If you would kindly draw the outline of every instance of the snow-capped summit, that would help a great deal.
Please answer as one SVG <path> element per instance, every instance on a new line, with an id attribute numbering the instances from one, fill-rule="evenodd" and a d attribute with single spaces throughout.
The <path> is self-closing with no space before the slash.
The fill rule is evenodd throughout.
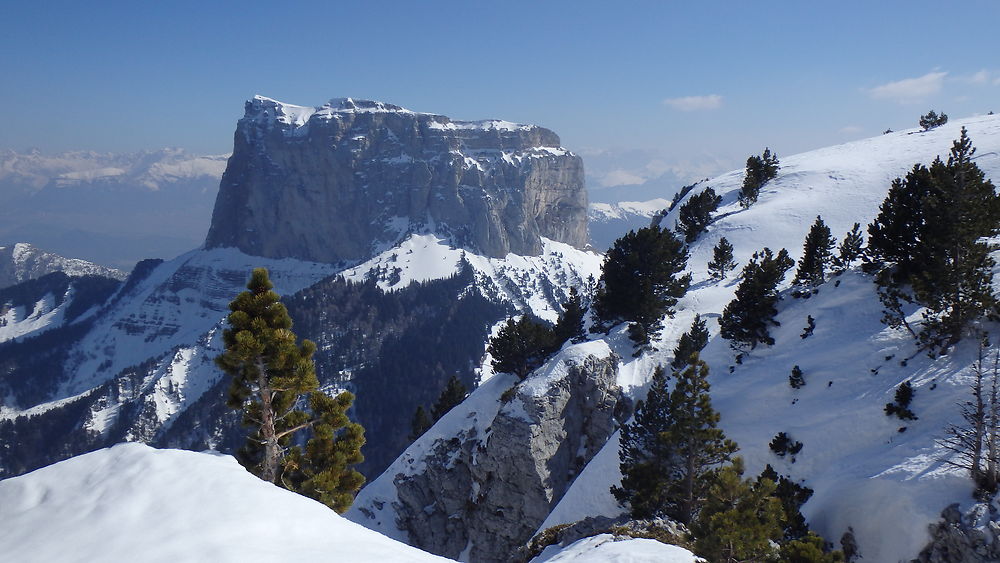
<path id="1" fill-rule="evenodd" d="M 30 279 L 34 279 L 53 272 L 61 271 L 70 276 L 80 276 L 93 275 L 122 280 L 128 275 L 124 272 L 83 260 L 72 258 L 66 258 L 37 248 L 27 243 L 16 243 L 8 246 L 0 246 L 0 288 L 16 284 Z"/>

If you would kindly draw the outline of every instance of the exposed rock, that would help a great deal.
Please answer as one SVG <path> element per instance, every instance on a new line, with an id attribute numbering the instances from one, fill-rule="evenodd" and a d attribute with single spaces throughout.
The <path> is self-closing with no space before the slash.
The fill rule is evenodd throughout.
<path id="1" fill-rule="evenodd" d="M 931 541 L 911 563 L 976 563 L 1000 561 L 1000 523 L 988 521 L 985 529 L 968 525 L 957 503 L 947 507 L 941 514 L 943 521 L 930 525 Z"/>
<path id="2" fill-rule="evenodd" d="M 557 134 L 540 127 L 497 121 L 459 122 L 443 116 L 413 112 L 391 104 L 339 98 L 317 109 L 293 106 L 258 96 L 246 103 L 246 113 L 237 126 L 233 155 L 222 180 L 205 247 L 235 247 L 250 255 L 278 258 L 293 258 L 330 263 L 367 259 L 375 248 L 395 244 L 408 232 L 432 231 L 450 238 L 453 244 L 493 257 L 540 254 L 541 236 L 583 248 L 587 243 L 587 203 L 581 159 L 562 148 Z"/>
<path id="3" fill-rule="evenodd" d="M 446 441 L 440 441 L 424 461 L 425 469 L 417 474 L 396 476 L 398 526 L 408 532 L 412 544 L 426 550 L 452 558 L 462 555 L 464 559 L 475 562 L 505 561 L 527 542 L 565 492 L 577 474 L 603 446 L 615 427 L 614 410 L 622 394 L 616 384 L 617 358 L 612 355 L 603 359 L 590 355 L 577 364 L 567 363 L 566 376 L 547 383 L 543 391 L 519 387 L 515 398 L 500 410 L 486 436 L 478 436 L 474 430 Z"/>

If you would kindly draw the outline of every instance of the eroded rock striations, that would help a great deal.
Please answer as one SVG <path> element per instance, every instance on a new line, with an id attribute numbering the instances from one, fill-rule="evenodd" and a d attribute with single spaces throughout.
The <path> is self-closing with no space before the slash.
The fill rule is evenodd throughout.
<path id="1" fill-rule="evenodd" d="M 551 383 L 542 392 L 534 393 L 519 386 L 516 397 L 500 410 L 485 436 L 475 435 L 475 431 L 447 440 L 440 441 L 423 461 L 425 469 L 416 474 L 396 476 L 398 525 L 407 532 L 413 545 L 444 556 L 476 562 L 505 561 L 528 541 L 566 491 L 576 476 L 605 443 L 615 429 L 616 409 L 622 397 L 616 382 L 617 358 L 612 355 L 604 358 L 589 356 L 582 361 L 568 366 L 565 377 Z"/>
<path id="2" fill-rule="evenodd" d="M 587 242 L 587 203 L 581 158 L 560 147 L 558 135 L 544 128 L 495 120 L 471 122 L 453 121 L 444 116 L 413 112 L 394 105 L 362 100 L 336 99 L 319 108 L 293 106 L 259 96 L 246 103 L 246 113 L 237 125 L 233 154 L 223 177 L 205 247 L 234 247 L 252 255 L 333 263 L 368 258 L 374 249 L 396 243 L 408 232 L 431 231 L 449 238 L 451 243 L 494 258 L 508 254 L 537 255 L 542 251 L 540 236 L 583 248 Z"/>

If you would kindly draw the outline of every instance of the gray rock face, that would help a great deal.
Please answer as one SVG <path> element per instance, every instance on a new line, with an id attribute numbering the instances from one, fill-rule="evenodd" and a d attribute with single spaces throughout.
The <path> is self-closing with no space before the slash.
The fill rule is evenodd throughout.
<path id="1" fill-rule="evenodd" d="M 603 446 L 615 428 L 615 408 L 622 396 L 616 384 L 617 358 L 599 359 L 589 355 L 583 362 L 570 366 L 566 377 L 553 383 L 541 396 L 532 395 L 519 388 L 517 395 L 495 418 L 487 436 L 465 435 L 438 442 L 431 455 L 424 459 L 426 471 L 394 479 L 399 501 L 397 523 L 409 533 L 411 544 L 434 553 L 454 558 L 465 552 L 465 559 L 475 562 L 505 561 L 527 542 L 568 488 L 578 473 Z"/>
<path id="2" fill-rule="evenodd" d="M 971 514 L 964 518 L 956 503 L 942 511 L 942 520 L 930 526 L 931 541 L 920 553 L 917 559 L 912 560 L 912 563 L 975 563 L 1000 561 L 1000 524 L 992 520 L 986 522 L 987 533 L 983 528 L 970 526 L 965 520 L 979 520 L 980 514 Z"/>
<path id="3" fill-rule="evenodd" d="M 540 254 L 540 236 L 583 248 L 587 243 L 587 203 L 581 159 L 559 147 L 559 137 L 547 129 L 498 121 L 460 122 L 438 115 L 418 113 L 385 103 L 348 99 L 334 100 L 317 109 L 294 106 L 257 96 L 246 104 L 246 113 L 237 126 L 233 153 L 222 181 L 205 247 L 235 247 L 251 255 L 279 258 L 290 257 L 328 263 L 366 258 L 377 248 L 398 242 L 407 232 L 431 231 L 450 238 L 452 243 L 492 257 Z"/>

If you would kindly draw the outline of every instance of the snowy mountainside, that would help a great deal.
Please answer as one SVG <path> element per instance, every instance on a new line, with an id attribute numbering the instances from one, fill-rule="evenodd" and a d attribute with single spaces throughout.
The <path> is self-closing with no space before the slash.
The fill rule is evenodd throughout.
<path id="1" fill-rule="evenodd" d="M 589 231 L 591 244 L 597 250 L 603 252 L 610 247 L 614 241 L 629 231 L 649 226 L 655 215 L 669 208 L 671 201 L 668 199 L 657 198 L 642 202 L 626 201 L 614 203 L 607 203 L 591 202 L 588 209 Z"/>
<path id="2" fill-rule="evenodd" d="M 127 274 L 123 271 L 103 266 L 84 260 L 73 258 L 67 258 L 38 248 L 28 243 L 17 243 L 7 246 L 0 246 L 0 288 L 7 287 L 30 279 L 34 279 L 53 272 L 63 272 L 70 276 L 100 276 L 120 280 L 124 280 Z"/>
<path id="3" fill-rule="evenodd" d="M 100 153 L 81 151 L 45 155 L 38 151 L 18 152 L 7 150 L 0 151 L 0 244 L 16 241 L 27 241 L 64 255 L 75 256 L 129 270 L 138 260 L 154 256 L 171 258 L 200 244 L 208 227 L 215 195 L 229 155 L 205 156 L 191 154 L 177 148 L 134 153 Z"/>
<path id="4" fill-rule="evenodd" d="M 354 562 L 427 562 L 448 561 L 385 537 L 346 520 L 322 504 L 265 482 L 250 474 L 230 456 L 175 450 L 157 450 L 141 444 L 122 444 L 109 449 L 100 450 L 0 482 L 0 518 L 5 524 L 0 532 L 5 559 L 24 563 L 114 561 L 169 562 L 181 561 L 256 562 L 283 560 L 346 560 Z"/>
<path id="5" fill-rule="evenodd" d="M 708 319 L 712 337 L 702 356 L 710 366 L 713 401 L 728 436 L 740 444 L 748 475 L 755 475 L 767 464 L 816 491 L 802 511 L 817 532 L 834 543 L 852 526 L 865 561 L 911 560 L 930 539 L 928 527 L 951 502 L 970 510 L 972 484 L 965 474 L 944 465 L 945 451 L 935 443 L 949 422 L 959 422 L 958 402 L 965 401 L 977 344 L 965 341 L 947 356 L 931 359 L 920 353 L 911 337 L 880 324 L 881 308 L 871 278 L 854 269 L 828 281 L 810 299 L 793 299 L 786 290 L 779 307 L 774 347 L 758 347 L 738 364 L 728 342 L 718 336 L 717 319 L 738 285 L 733 275 L 719 283 L 708 278 L 706 265 L 720 236 L 732 242 L 740 267 L 760 248 L 785 249 L 797 260 L 810 225 L 819 214 L 839 239 L 856 222 L 866 225 L 875 217 L 893 178 L 904 175 L 913 165 L 946 156 L 963 125 L 977 148 L 975 160 L 989 179 L 1000 180 L 1000 117 L 982 116 L 955 121 L 931 131 L 905 131 L 782 158 L 779 176 L 765 185 L 756 204 L 744 211 L 736 201 L 743 173 L 736 170 L 700 184 L 723 196 L 723 202 L 707 232 L 691 245 L 688 266 L 694 280 L 674 319 L 667 319 L 656 352 L 634 358 L 623 326 L 602 340 L 618 354 L 617 384 L 634 399 L 642 398 L 655 365 L 668 364 L 678 337 L 688 329 L 696 312 Z M 481 418 L 500 408 L 488 401 L 498 393 L 486 384 L 474 392 L 459 415 L 445 417 L 362 493 L 351 518 L 405 539 L 407 525 L 393 492 L 431 459 L 427 453 L 462 435 L 466 417 Z M 608 491 L 619 480 L 617 431 L 576 477 L 537 530 L 591 516 L 617 517 L 622 511 Z M 887 417 L 883 409 L 901 382 L 909 380 L 917 391 L 912 407 L 920 419 L 907 422 Z M 780 431 L 805 444 L 794 460 L 771 453 L 767 444 Z M 542 384 L 545 370 L 592 343 L 567 346 L 521 385 Z M 804 371 L 807 386 L 797 390 L 790 387 L 787 376 L 796 364 Z M 817 321 L 812 337 L 800 338 L 809 314 Z M 379 511 L 371 511 L 374 497 L 385 503 Z M 664 225 L 674 224 L 676 210 L 664 218 Z M 912 307 L 906 311 L 915 321 L 921 313 Z M 373 520 L 360 510 L 364 507 L 378 516 Z"/>
<path id="6" fill-rule="evenodd" d="M 83 321 L 95 315 L 97 311 L 122 285 L 119 280 L 100 276 L 71 276 L 58 271 L 8 287 L 0 288 L 0 344 L 17 339 L 21 339 L 74 322 Z"/>
<path id="7" fill-rule="evenodd" d="M 49 331 L 49 341 L 37 338 L 21 343 L 9 353 L 13 370 L 0 381 L 0 390 L 7 388 L 0 405 L 0 441 L 16 448 L 0 459 L 0 474 L 18 473 L 53 460 L 42 443 L 26 444 L 17 436 L 25 436 L 23 417 L 29 415 L 52 432 L 67 418 L 73 419 L 82 435 L 57 433 L 47 438 L 49 445 L 65 443 L 63 453 L 78 453 L 125 439 L 182 447 L 232 447 L 226 428 L 239 428 L 229 411 L 212 402 L 224 394 L 224 381 L 211 360 L 221 351 L 221 336 L 230 301 L 243 289 L 252 267 L 268 267 L 277 292 L 287 297 L 341 272 L 340 266 L 288 259 L 277 260 L 248 256 L 234 249 L 197 250 L 147 269 L 134 277 L 88 325 Z M 557 305 L 566 298 L 569 285 L 584 286 L 598 275 L 601 256 L 545 240 L 542 256 L 491 259 L 452 249 L 434 237 L 414 235 L 406 243 L 344 273 L 349 280 L 377 280 L 384 290 L 401 291 L 412 282 L 437 279 L 455 274 L 463 263 L 472 266 L 474 290 L 501 303 L 533 308 L 537 315 L 554 319 Z M 299 331 L 299 336 L 321 343 L 317 362 L 324 366 L 325 356 L 338 351 L 324 349 L 325 332 L 337 334 L 353 328 L 319 323 L 313 333 Z M 352 371 L 335 362 L 338 370 L 320 375 L 330 389 L 360 384 L 352 381 Z M 37 349 L 56 356 L 46 362 L 46 374 L 21 373 Z M 402 266 L 397 280 L 386 278 L 386 265 L 396 262 Z M 485 349 L 485 342 L 476 343 L 476 366 Z M 489 317 L 487 327 L 500 319 L 502 312 Z M 59 319 L 40 316 L 36 324 Z M 416 403 L 401 415 L 407 419 Z M 4 432 L 3 421 L 13 424 Z M 394 435 L 406 430 L 393 427 Z"/>

